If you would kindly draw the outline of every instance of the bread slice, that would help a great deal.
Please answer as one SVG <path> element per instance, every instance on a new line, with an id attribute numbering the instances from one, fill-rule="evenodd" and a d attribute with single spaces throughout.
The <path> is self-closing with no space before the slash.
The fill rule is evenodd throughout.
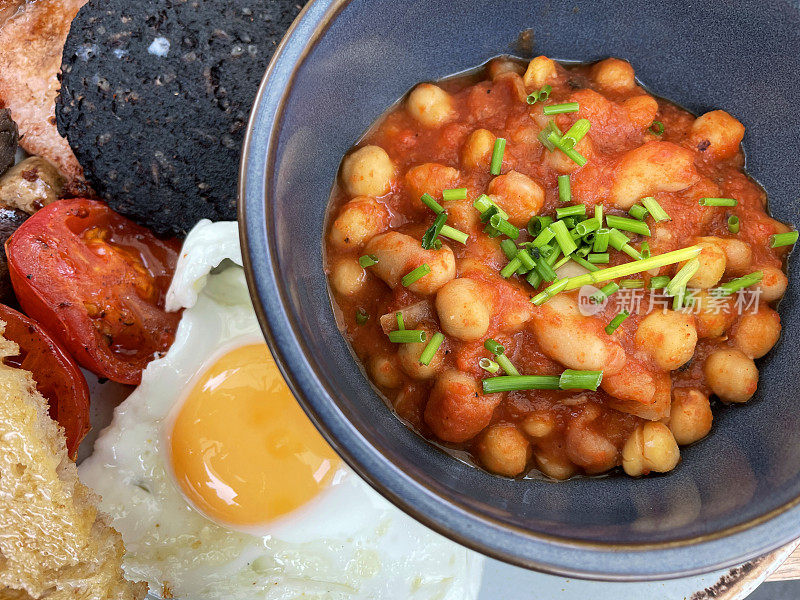
<path id="1" fill-rule="evenodd" d="M 19 352 L 16 344 L 2 337 L 5 324 L 0 320 L 0 599 L 101 600 L 142 599 L 148 590 L 146 584 L 130 583 L 124 579 L 121 564 L 124 549 L 120 534 L 110 527 L 108 518 L 97 510 L 98 497 L 79 481 L 75 464 L 68 459 L 63 431 L 49 416 L 46 401 L 36 389 L 30 372 L 4 365 L 1 359 Z"/>

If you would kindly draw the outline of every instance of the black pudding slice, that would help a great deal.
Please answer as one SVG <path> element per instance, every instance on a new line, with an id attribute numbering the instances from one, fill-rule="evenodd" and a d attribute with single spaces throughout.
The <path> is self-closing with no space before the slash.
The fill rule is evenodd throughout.
<path id="1" fill-rule="evenodd" d="M 146 2 L 123 0 L 93 0 L 82 8 L 72 25 L 63 56 L 62 90 L 56 109 L 58 129 L 68 139 L 91 184 L 113 208 L 159 233 L 184 235 L 199 219 L 235 220 L 239 158 L 249 112 L 261 78 L 279 40 L 301 8 L 295 0 L 157 0 Z"/>

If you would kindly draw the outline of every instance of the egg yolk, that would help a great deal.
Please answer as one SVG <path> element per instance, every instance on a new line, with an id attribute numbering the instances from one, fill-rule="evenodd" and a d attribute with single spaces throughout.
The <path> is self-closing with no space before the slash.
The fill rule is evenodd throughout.
<path id="1" fill-rule="evenodd" d="M 182 404 L 173 425 L 169 444 L 173 471 L 184 493 L 196 508 L 211 518 L 231 525 L 250 525 L 263 524 L 303 506 L 328 486 L 339 464 L 339 458 L 317 431 L 297 403 L 284 381 L 265 344 L 256 344 L 237 348 L 224 355 L 202 374 Z"/>

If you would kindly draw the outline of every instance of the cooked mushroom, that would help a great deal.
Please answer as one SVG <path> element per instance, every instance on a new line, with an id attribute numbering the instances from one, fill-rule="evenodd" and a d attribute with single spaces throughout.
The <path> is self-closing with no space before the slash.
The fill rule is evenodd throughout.
<path id="1" fill-rule="evenodd" d="M 18 129 L 16 124 L 11 117 L 9 109 L 0 109 L 0 175 L 4 174 L 14 163 L 18 145 Z"/>
<path id="2" fill-rule="evenodd" d="M 58 199 L 64 185 L 64 179 L 55 167 L 45 160 L 39 157 L 29 157 L 8 170 L 0 179 L 0 206 L 18 209 L 31 214 Z"/>
<path id="3" fill-rule="evenodd" d="M 9 208 L 0 208 L 0 302 L 7 303 L 13 296 L 13 291 L 8 272 L 7 260 L 5 250 L 5 242 L 30 215 L 20 210 Z"/>

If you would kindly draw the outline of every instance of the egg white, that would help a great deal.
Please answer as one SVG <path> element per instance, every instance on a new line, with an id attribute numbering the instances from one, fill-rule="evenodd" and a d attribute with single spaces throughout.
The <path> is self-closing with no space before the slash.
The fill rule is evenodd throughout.
<path id="1" fill-rule="evenodd" d="M 164 357 L 149 364 L 139 386 L 115 411 L 113 422 L 98 438 L 93 453 L 79 468 L 82 481 L 102 495 L 101 508 L 112 516 L 114 526 L 121 532 L 126 546 L 125 571 L 131 579 L 148 581 L 154 594 L 167 592 L 182 600 L 227 599 L 286 600 L 297 597 L 332 600 L 468 600 L 476 598 L 482 571 L 482 558 L 419 525 L 385 501 L 344 465 L 337 471 L 333 485 L 301 509 L 267 525 L 243 531 L 210 520 L 189 504 L 172 476 L 168 450 L 169 427 L 179 403 L 196 378 L 223 353 L 238 346 L 263 341 L 245 283 L 236 223 L 202 221 L 187 236 L 167 299 L 168 309 L 185 308 L 173 345 Z"/>

